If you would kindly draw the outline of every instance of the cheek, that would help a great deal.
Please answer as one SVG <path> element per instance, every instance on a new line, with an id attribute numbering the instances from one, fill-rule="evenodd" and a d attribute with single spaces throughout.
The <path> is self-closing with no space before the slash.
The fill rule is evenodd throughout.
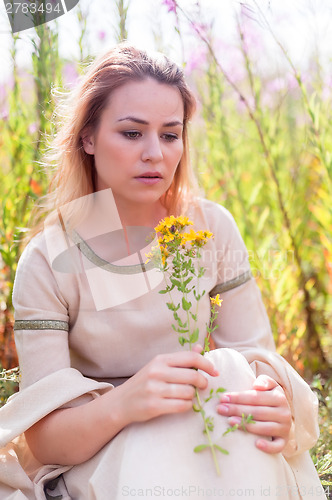
<path id="1" fill-rule="evenodd" d="M 184 151 L 183 145 L 181 145 L 178 150 L 176 159 L 177 161 L 176 160 L 176 165 L 177 167 L 183 155 L 183 151 Z"/>
<path id="2" fill-rule="evenodd" d="M 182 157 L 184 148 L 182 144 L 179 144 L 178 147 L 174 148 L 171 155 L 170 156 L 170 163 L 172 163 L 175 170 Z"/>

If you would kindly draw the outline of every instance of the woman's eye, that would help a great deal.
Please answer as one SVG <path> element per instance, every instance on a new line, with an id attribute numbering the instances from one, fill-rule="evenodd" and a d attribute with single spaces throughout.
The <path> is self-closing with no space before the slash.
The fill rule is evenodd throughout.
<path id="1" fill-rule="evenodd" d="M 167 142 L 172 142 L 176 140 L 178 140 L 178 135 L 176 134 L 166 133 L 168 134 L 164 134 L 163 137 Z"/>
<path id="2" fill-rule="evenodd" d="M 141 133 L 137 131 L 126 131 L 122 133 L 124 134 L 123 135 L 129 139 L 133 140 L 138 139 L 141 135 Z"/>

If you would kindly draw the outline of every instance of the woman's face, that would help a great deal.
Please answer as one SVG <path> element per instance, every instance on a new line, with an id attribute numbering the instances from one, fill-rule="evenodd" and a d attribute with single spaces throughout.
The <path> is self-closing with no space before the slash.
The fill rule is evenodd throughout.
<path id="1" fill-rule="evenodd" d="M 126 83 L 113 92 L 102 114 L 97 130 L 83 139 L 84 148 L 87 153 L 94 155 L 97 178 L 97 190 L 111 188 L 118 208 L 125 209 L 128 205 L 142 204 L 151 205 L 158 204 L 161 197 L 170 186 L 183 152 L 183 143 L 182 136 L 183 130 L 184 108 L 182 97 L 178 89 L 169 85 L 159 83 L 149 78 L 143 81 Z"/>

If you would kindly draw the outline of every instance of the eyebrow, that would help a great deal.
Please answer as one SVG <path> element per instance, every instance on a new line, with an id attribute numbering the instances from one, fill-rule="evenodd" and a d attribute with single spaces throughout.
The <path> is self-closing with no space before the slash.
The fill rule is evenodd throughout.
<path id="1" fill-rule="evenodd" d="M 130 121 L 141 124 L 146 125 L 150 124 L 146 121 L 132 116 L 127 116 L 116 121 L 120 122 L 125 121 Z M 177 120 L 169 122 L 163 124 L 164 127 L 168 127 L 179 126 L 177 125 L 183 126 L 183 123 L 180 121 Z"/>

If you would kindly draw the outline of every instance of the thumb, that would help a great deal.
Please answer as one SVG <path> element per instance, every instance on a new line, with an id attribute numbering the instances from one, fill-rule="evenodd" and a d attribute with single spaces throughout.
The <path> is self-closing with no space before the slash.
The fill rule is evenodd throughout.
<path id="1" fill-rule="evenodd" d="M 256 379 L 253 384 L 253 389 L 264 391 L 265 390 L 270 390 L 278 386 L 279 384 L 273 379 L 267 375 L 262 374 L 264 375 L 259 375 Z"/>
<path id="2" fill-rule="evenodd" d="M 192 351 L 200 354 L 203 352 L 203 347 L 199 344 L 195 344 L 192 349 Z"/>

